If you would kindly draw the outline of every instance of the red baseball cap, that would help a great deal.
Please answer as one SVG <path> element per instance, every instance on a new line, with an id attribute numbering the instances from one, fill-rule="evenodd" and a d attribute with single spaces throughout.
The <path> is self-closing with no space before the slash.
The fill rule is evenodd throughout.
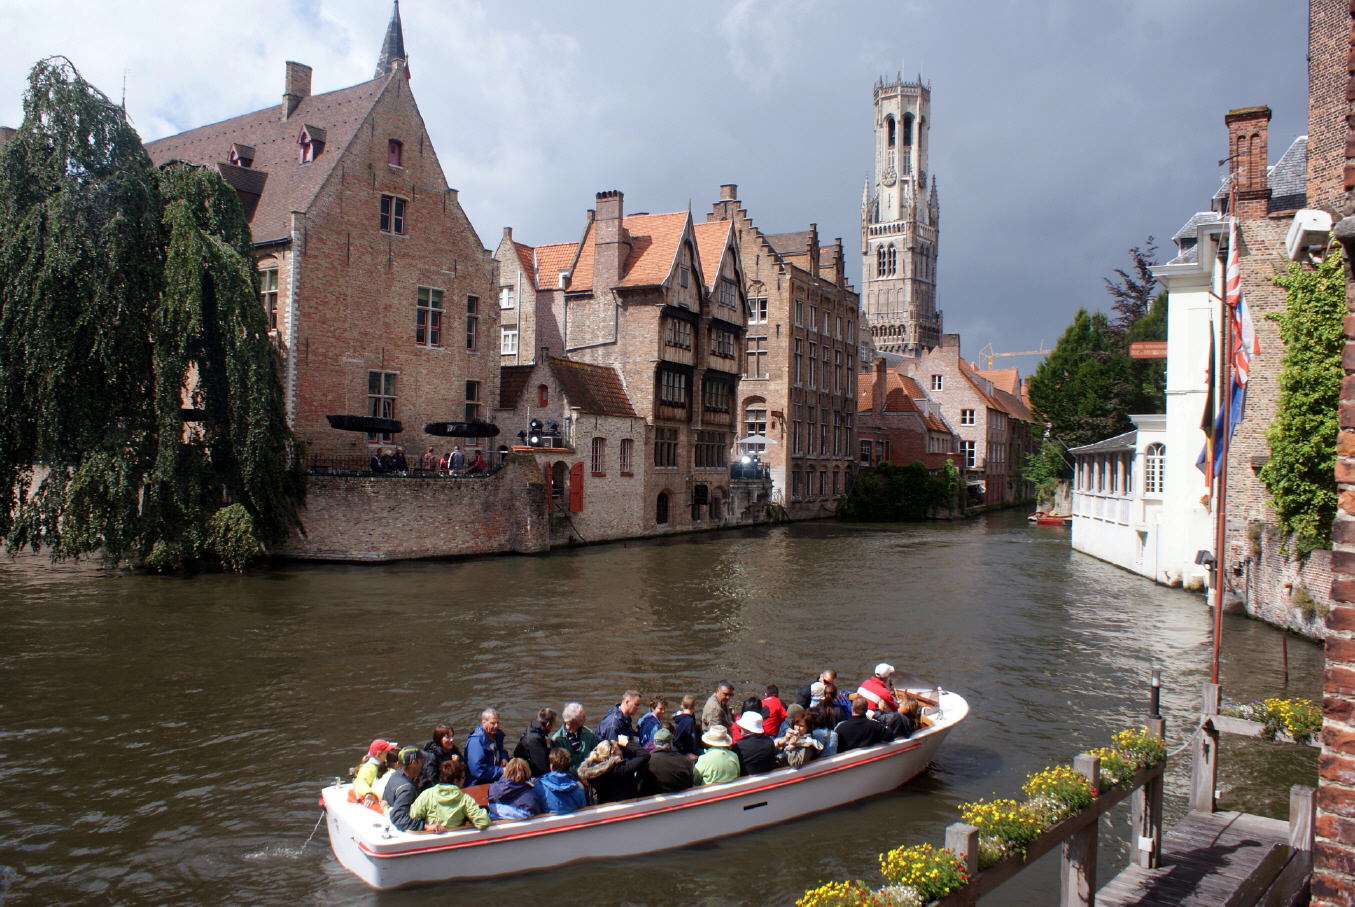
<path id="1" fill-rule="evenodd" d="M 398 744 L 393 741 L 389 742 L 383 739 L 375 739 L 369 747 L 368 756 L 371 758 L 376 758 L 381 754 L 389 750 L 398 748 Z"/>

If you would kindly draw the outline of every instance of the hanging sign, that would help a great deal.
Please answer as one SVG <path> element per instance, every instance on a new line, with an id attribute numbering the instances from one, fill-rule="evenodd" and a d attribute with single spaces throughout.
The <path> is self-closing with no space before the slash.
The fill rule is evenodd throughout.
<path id="1" fill-rule="evenodd" d="M 1168 341 L 1137 341 L 1130 343 L 1129 354 L 1132 359 L 1166 359 L 1168 354 Z"/>

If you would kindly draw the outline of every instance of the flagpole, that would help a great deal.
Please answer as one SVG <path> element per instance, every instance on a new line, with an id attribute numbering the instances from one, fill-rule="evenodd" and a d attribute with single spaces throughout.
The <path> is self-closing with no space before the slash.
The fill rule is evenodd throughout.
<path id="1" fill-rule="evenodd" d="M 1231 380 L 1231 364 L 1232 314 L 1229 309 L 1227 284 L 1229 276 L 1225 265 L 1224 305 L 1220 322 L 1224 337 L 1220 347 L 1223 353 L 1220 373 L 1220 385 L 1223 390 L 1221 408 L 1222 413 L 1221 466 L 1217 476 L 1215 544 L 1213 657 L 1212 661 L 1211 682 L 1218 685 L 1222 625 L 1226 531 L 1228 452 L 1232 403 Z M 1236 173 L 1231 180 L 1229 196 L 1229 213 L 1236 224 Z M 1226 261 L 1230 261 L 1237 252 L 1232 246 L 1236 242 L 1237 232 L 1234 228 L 1230 233 L 1230 247 Z"/>

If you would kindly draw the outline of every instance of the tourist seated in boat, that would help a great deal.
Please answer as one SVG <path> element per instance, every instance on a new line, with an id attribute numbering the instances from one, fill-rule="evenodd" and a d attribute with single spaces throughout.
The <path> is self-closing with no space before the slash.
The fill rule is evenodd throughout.
<path id="1" fill-rule="evenodd" d="M 706 701 L 701 714 L 701 725 L 704 734 L 717 726 L 724 728 L 728 734 L 728 728 L 734 723 L 734 717 L 729 703 L 734 691 L 733 684 L 727 680 L 721 680 L 717 685 L 716 689 Z"/>
<path id="2" fill-rule="evenodd" d="M 496 710 L 489 708 L 482 713 L 480 724 L 472 731 L 466 743 L 465 759 L 467 766 L 466 782 L 468 786 L 492 783 L 502 777 L 502 771 L 508 760 L 508 756 L 503 744 L 504 735 L 499 726 L 499 715 Z"/>
<path id="3" fill-rule="evenodd" d="M 387 804 L 386 817 L 399 830 L 410 832 L 423 831 L 424 820 L 411 816 L 410 810 L 418 795 L 418 782 L 424 762 L 424 753 L 418 746 L 406 746 L 399 751 L 399 771 L 391 773 L 392 777 L 386 788 L 384 799 Z"/>
<path id="4" fill-rule="evenodd" d="M 845 693 L 840 692 L 835 682 L 824 682 L 822 697 L 817 706 L 822 712 L 824 716 L 824 725 L 830 729 L 850 716 L 851 700 Z"/>
<path id="5" fill-rule="evenodd" d="M 890 733 L 890 739 L 898 739 L 909 735 L 910 729 L 908 722 L 899 715 L 900 707 L 899 696 L 892 683 L 894 667 L 886 663 L 877 665 L 873 676 L 863 681 L 857 695 L 869 701 L 868 716 L 884 724 Z"/>
<path id="6" fill-rule="evenodd" d="M 587 717 L 583 706 L 575 701 L 565 705 L 562 714 L 562 726 L 549 736 L 550 745 L 565 748 L 571 755 L 570 771 L 575 774 L 600 741 L 591 729 L 586 726 Z"/>
<path id="7" fill-rule="evenodd" d="M 501 777 L 491 784 L 488 793 L 488 811 L 491 818 L 498 820 L 517 820 L 530 818 L 545 811 L 537 790 L 532 783 L 531 767 L 522 758 L 512 758 L 503 769 Z"/>
<path id="8" fill-rule="evenodd" d="M 385 776 L 396 763 L 395 756 L 398 750 L 398 743 L 377 739 L 372 741 L 366 756 L 354 774 L 353 790 L 356 799 L 369 807 L 377 806 L 381 798 L 374 787 L 379 780 L 385 781 Z"/>
<path id="9" fill-rule="evenodd" d="M 587 791 L 571 771 L 571 753 L 564 748 L 556 746 L 550 750 L 548 758 L 551 771 L 536 780 L 537 791 L 544 811 L 553 814 L 566 814 L 581 808 L 587 804 Z"/>
<path id="10" fill-rule="evenodd" d="M 451 725 L 444 723 L 438 723 L 433 730 L 431 738 L 422 748 L 425 755 L 425 760 L 419 784 L 421 792 L 429 789 L 439 782 L 441 766 L 448 761 L 463 761 L 462 753 L 455 743 L 455 732 Z"/>
<path id="11" fill-rule="evenodd" d="M 773 771 L 777 766 L 777 750 L 774 740 L 763 732 L 763 718 L 757 710 L 747 710 L 740 717 L 738 725 L 743 731 L 741 738 L 735 742 L 732 749 L 739 759 L 742 775 L 754 775 Z"/>
<path id="12" fill-rule="evenodd" d="M 667 698 L 660 696 L 655 696 L 651 701 L 649 711 L 639 719 L 636 729 L 636 733 L 639 744 L 647 749 L 651 749 L 650 745 L 668 711 L 669 704 Z"/>
<path id="13" fill-rule="evenodd" d="M 806 709 L 816 705 L 823 695 L 823 684 L 836 682 L 836 671 L 832 669 L 825 669 L 820 673 L 818 680 L 802 686 L 797 693 L 796 702 Z M 817 692 L 814 690 L 817 685 Z"/>
<path id="14" fill-rule="evenodd" d="M 819 758 L 826 758 L 836 755 L 838 751 L 838 740 L 835 728 L 836 722 L 829 724 L 829 719 L 822 707 L 822 703 L 805 713 L 811 729 L 811 735 L 820 745 Z"/>
<path id="15" fill-rule="evenodd" d="M 468 822 L 476 828 L 482 830 L 490 825 L 491 818 L 488 812 L 477 804 L 473 798 L 460 788 L 465 778 L 465 763 L 460 760 L 449 760 L 440 763 L 438 783 L 419 794 L 408 811 L 411 819 L 421 821 L 425 832 L 436 834 L 461 827 Z"/>
<path id="16" fill-rule="evenodd" d="M 654 748 L 641 776 L 641 794 L 647 796 L 674 793 L 689 789 L 695 784 L 692 763 L 685 755 L 676 751 L 673 746 L 674 734 L 669 728 L 660 728 L 655 734 L 652 742 Z"/>
<path id="17" fill-rule="evenodd" d="M 716 725 L 702 735 L 701 741 L 706 748 L 694 765 L 694 780 L 698 786 L 730 782 L 739 779 L 741 768 L 738 755 L 732 750 L 734 742 L 726 728 Z"/>
<path id="18" fill-rule="evenodd" d="M 697 718 L 695 714 L 695 697 L 691 695 L 685 695 L 681 701 L 680 711 L 674 716 L 674 741 L 673 746 L 676 751 L 693 760 L 698 756 L 698 741 L 699 727 Z"/>
<path id="19" fill-rule="evenodd" d="M 751 695 L 745 698 L 733 725 L 730 729 L 731 736 L 735 743 L 742 739 L 745 732 L 744 728 L 740 721 L 743 715 L 752 713 L 762 717 L 762 698 Z"/>
<path id="20" fill-rule="evenodd" d="M 790 728 L 792 721 L 796 716 L 804 714 L 807 710 L 796 703 L 792 703 L 786 710 L 786 715 L 776 730 L 771 736 L 776 737 L 784 736 Z"/>
<path id="21" fill-rule="evenodd" d="M 548 756 L 551 745 L 548 739 L 556 727 L 557 713 L 551 708 L 541 708 L 515 747 L 513 756 L 527 762 L 534 777 L 541 777 L 550 771 Z"/>
<path id="22" fill-rule="evenodd" d="M 612 740 L 601 740 L 578 771 L 579 777 L 590 786 L 593 803 L 604 804 L 632 799 L 640 795 L 640 773 L 650 761 L 651 754 L 638 747 L 624 749 Z"/>
<path id="23" fill-rule="evenodd" d="M 852 716 L 839 724 L 835 729 L 838 737 L 838 752 L 843 753 L 889 741 L 893 738 L 890 732 L 882 723 L 867 716 L 869 701 L 864 697 L 859 697 L 852 703 Z"/>
<path id="24" fill-rule="evenodd" d="M 787 716 L 787 712 L 780 698 L 778 685 L 770 684 L 766 686 L 764 698 L 760 701 L 761 711 L 764 717 L 763 732 L 768 735 L 776 736 Z"/>
<path id="25" fill-rule="evenodd" d="M 608 711 L 596 729 L 596 735 L 601 740 L 608 740 L 621 743 L 623 746 L 636 739 L 637 735 L 632 722 L 632 717 L 639 709 L 642 697 L 638 691 L 629 690 L 624 693 L 621 701 Z"/>
<path id="26" fill-rule="evenodd" d="M 785 733 L 774 741 L 777 750 L 779 763 L 795 768 L 799 768 L 816 758 L 823 747 L 812 735 L 812 721 L 805 710 L 801 710 L 790 720 L 790 724 Z M 798 702 L 794 707 L 798 708 Z"/>

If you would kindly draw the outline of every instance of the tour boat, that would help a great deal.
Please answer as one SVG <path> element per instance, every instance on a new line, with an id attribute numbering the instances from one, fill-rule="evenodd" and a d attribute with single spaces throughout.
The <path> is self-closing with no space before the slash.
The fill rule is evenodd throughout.
<path id="1" fill-rule="evenodd" d="M 332 852 L 341 864 L 377 890 L 386 890 L 456 880 L 491 877 L 551 868 L 586 859 L 634 856 L 682 847 L 782 823 L 892 790 L 924 773 L 945 736 L 969 713 L 966 700 L 951 691 L 913 690 L 938 702 L 923 713 L 931 723 L 908 738 L 812 761 L 799 769 L 789 768 L 677 793 L 597 806 L 562 815 L 545 815 L 517 821 L 496 821 L 483 831 L 467 826 L 436 835 L 405 833 L 395 828 L 381 814 L 349 800 L 351 784 L 335 783 L 322 791 Z"/>

